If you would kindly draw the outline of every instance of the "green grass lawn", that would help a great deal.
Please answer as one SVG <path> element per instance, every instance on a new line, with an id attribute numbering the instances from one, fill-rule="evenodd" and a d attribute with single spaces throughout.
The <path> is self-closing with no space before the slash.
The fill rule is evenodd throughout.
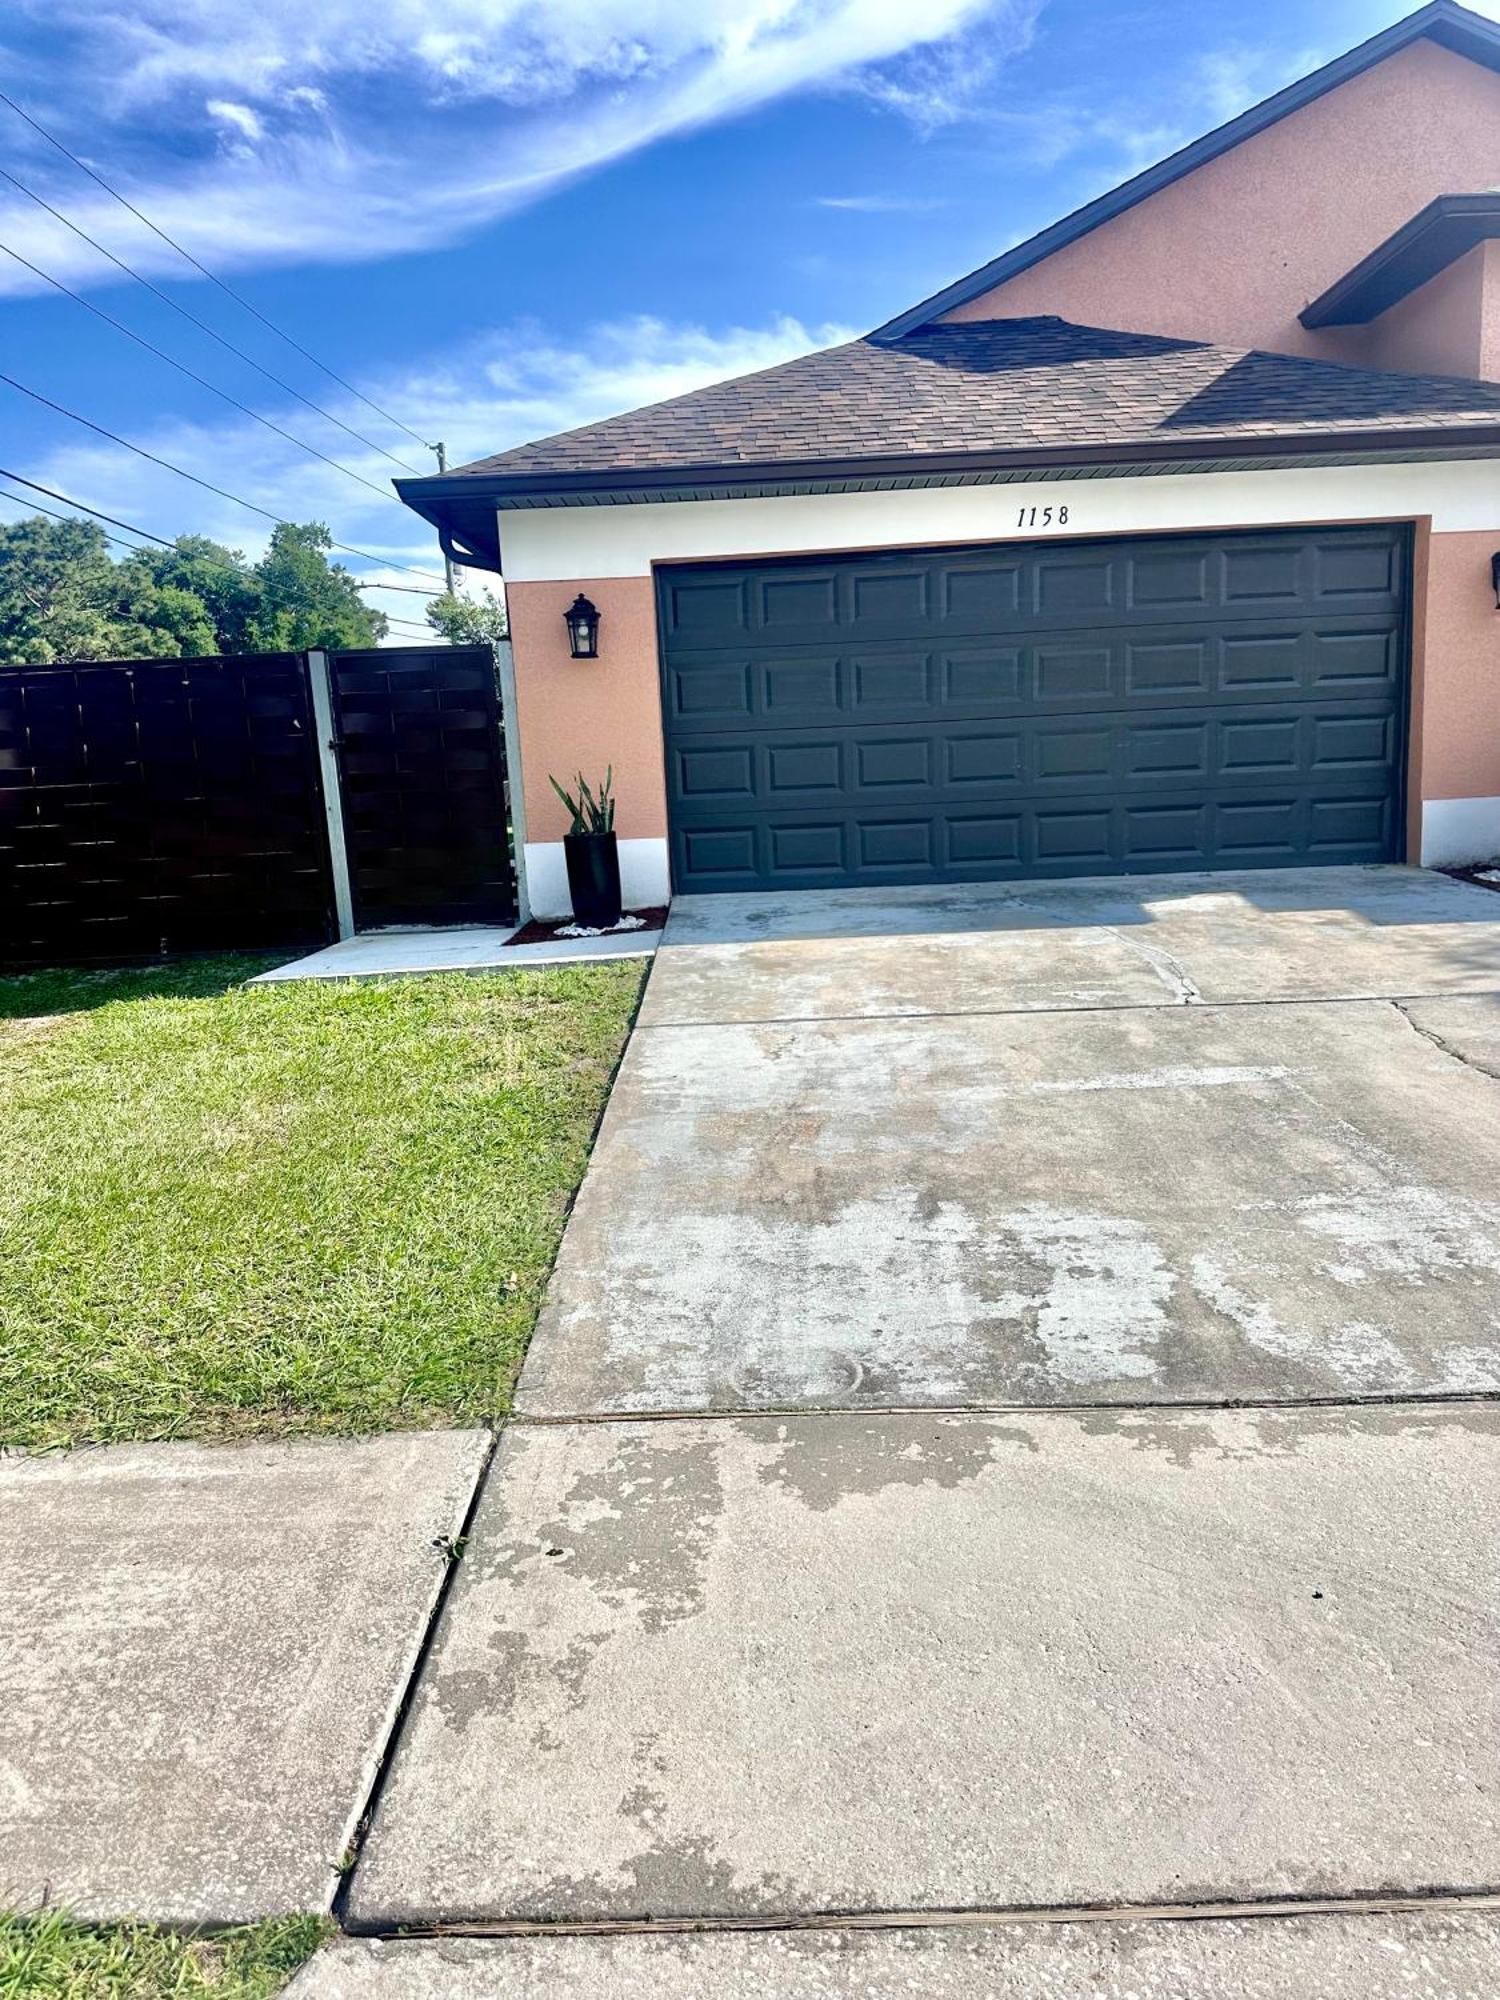
<path id="1" fill-rule="evenodd" d="M 195 1940 L 137 1925 L 83 1927 L 54 1912 L 36 1919 L 0 1916 L 0 2000 L 159 2000 L 268 2000 L 315 1949 L 331 1928 L 324 1919 L 313 1917 L 283 1919 Z"/>
<path id="2" fill-rule="evenodd" d="M 503 1411 L 643 979 L 639 962 L 382 982 L 242 986 L 267 960 L 219 959 L 113 973 L 53 972 L 0 979 L 0 1441 L 38 1446 L 123 1439 L 361 1430 L 481 1420 Z"/>

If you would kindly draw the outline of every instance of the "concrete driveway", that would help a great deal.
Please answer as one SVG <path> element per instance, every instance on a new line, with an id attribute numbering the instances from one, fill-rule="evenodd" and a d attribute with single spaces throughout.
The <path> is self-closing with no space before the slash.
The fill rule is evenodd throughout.
<path id="1" fill-rule="evenodd" d="M 1500 1095 L 1475 1076 L 1500 1048 L 1500 896 L 1417 870 L 1363 868 L 1124 884 L 679 900 L 569 1233 L 519 1398 L 523 1413 L 1197 1402 L 1461 1393 L 1500 1390 Z"/>
<path id="2" fill-rule="evenodd" d="M 1370 1913 L 1418 1896 L 1492 1943 L 1474 1902 L 1500 1888 L 1500 1637 L 1495 1620 L 1500 1501 L 1500 901 L 1485 890 L 1398 868 L 978 890 L 683 901 L 676 906 L 567 1236 L 518 1398 L 351 1890 L 354 1924 L 822 1925 L 975 1922 L 1157 1911 L 1205 1918 L 1317 1906 L 1349 1914 L 1347 1991 L 1416 1991 Z M 1306 1993 L 1295 1915 L 1284 1951 L 1229 1921 L 1144 1991 Z M 852 1950 L 818 1994 L 910 1991 Z M 943 1992 L 990 1993 L 1007 1946 L 978 1944 Z M 1058 1927 L 1055 1991 L 1094 1990 L 1093 1941 L 1075 1957 Z M 717 1991 L 710 1938 L 682 1977 Z"/>

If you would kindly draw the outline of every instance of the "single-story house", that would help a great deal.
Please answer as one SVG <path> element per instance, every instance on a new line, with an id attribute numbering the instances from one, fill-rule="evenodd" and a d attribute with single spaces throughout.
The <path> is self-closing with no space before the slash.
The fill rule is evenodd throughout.
<path id="1" fill-rule="evenodd" d="M 527 886 L 538 914 L 565 912 L 564 815 L 547 779 L 614 765 L 627 901 L 659 904 L 668 894 L 1390 860 L 1461 863 L 1500 852 L 1500 27 L 1448 0 L 1433 3 L 853 342 L 398 487 L 458 561 L 503 573 L 512 631 Z M 573 658 L 566 615 L 580 594 L 598 611 L 597 658 Z"/>

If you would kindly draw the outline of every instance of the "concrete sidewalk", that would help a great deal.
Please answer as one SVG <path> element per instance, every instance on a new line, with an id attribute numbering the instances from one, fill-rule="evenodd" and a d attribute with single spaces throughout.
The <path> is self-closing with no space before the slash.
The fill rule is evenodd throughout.
<path id="1" fill-rule="evenodd" d="M 129 1445 L 41 1457 L 0 1456 L 0 1886 L 5 1907 L 28 1910 L 47 1899 L 81 1916 L 213 1925 L 329 1908 L 448 1564 L 438 1540 L 458 1533 L 490 1442 L 486 1433 L 456 1432 L 294 1443 Z"/>
<path id="2" fill-rule="evenodd" d="M 531 1965 L 536 1994 L 602 1993 L 643 1968 L 672 1991 L 842 1993 L 1072 1991 L 1462 1993 L 1491 1919 L 1436 1915 L 1446 1960 L 1390 1936 L 1369 1898 L 1483 1896 L 1499 1887 L 1500 1210 L 1495 1204 L 1500 906 L 1487 892 L 1407 870 L 1329 870 L 1305 875 L 693 903 L 675 910 L 566 1240 L 520 1394 L 350 1892 L 354 1926 L 646 1925 L 647 1934 L 404 1957 L 419 1994 L 503 1993 Z M 1288 1897 L 1347 1905 L 1347 1926 L 1139 1928 L 1140 1986 L 1067 1924 L 1014 1949 L 1004 1926 L 834 1948 L 661 1938 L 663 1921 L 781 1927 L 1046 1911 L 1274 1907 Z M 349 1945 L 306 1978 L 315 1983 L 386 1962 Z"/>
<path id="3" fill-rule="evenodd" d="M 515 927 L 466 926 L 449 929 L 370 932 L 355 936 L 257 975 L 250 984 L 271 984 L 302 980 L 383 979 L 444 973 L 485 973 L 653 956 L 663 932 L 646 928 L 579 938 L 554 938 L 512 945 Z"/>

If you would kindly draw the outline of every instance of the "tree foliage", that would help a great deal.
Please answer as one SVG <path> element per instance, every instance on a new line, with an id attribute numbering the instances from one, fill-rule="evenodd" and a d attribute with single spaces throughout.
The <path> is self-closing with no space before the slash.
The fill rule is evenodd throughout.
<path id="1" fill-rule="evenodd" d="M 352 648 L 371 645 L 386 632 L 386 617 L 364 605 L 351 572 L 327 559 L 331 541 L 326 527 L 315 524 L 279 524 L 273 531 L 268 550 L 252 572 L 258 583 L 258 602 L 248 625 L 249 650 L 261 651 Z"/>
<path id="2" fill-rule="evenodd" d="M 94 524 L 35 517 L 0 527 L 0 664 L 42 664 L 125 658 L 176 657 L 374 645 L 386 633 L 386 618 L 364 604 L 352 573 L 329 560 L 330 534 L 320 523 L 278 525 L 258 562 L 202 536 L 182 536 L 169 548 L 136 549 L 118 561 L 112 559 L 104 532 Z"/>
<path id="3" fill-rule="evenodd" d="M 429 602 L 426 608 L 427 621 L 438 635 L 453 644 L 492 644 L 508 636 L 507 614 L 504 602 L 487 591 L 473 599 L 446 592 Z"/>

